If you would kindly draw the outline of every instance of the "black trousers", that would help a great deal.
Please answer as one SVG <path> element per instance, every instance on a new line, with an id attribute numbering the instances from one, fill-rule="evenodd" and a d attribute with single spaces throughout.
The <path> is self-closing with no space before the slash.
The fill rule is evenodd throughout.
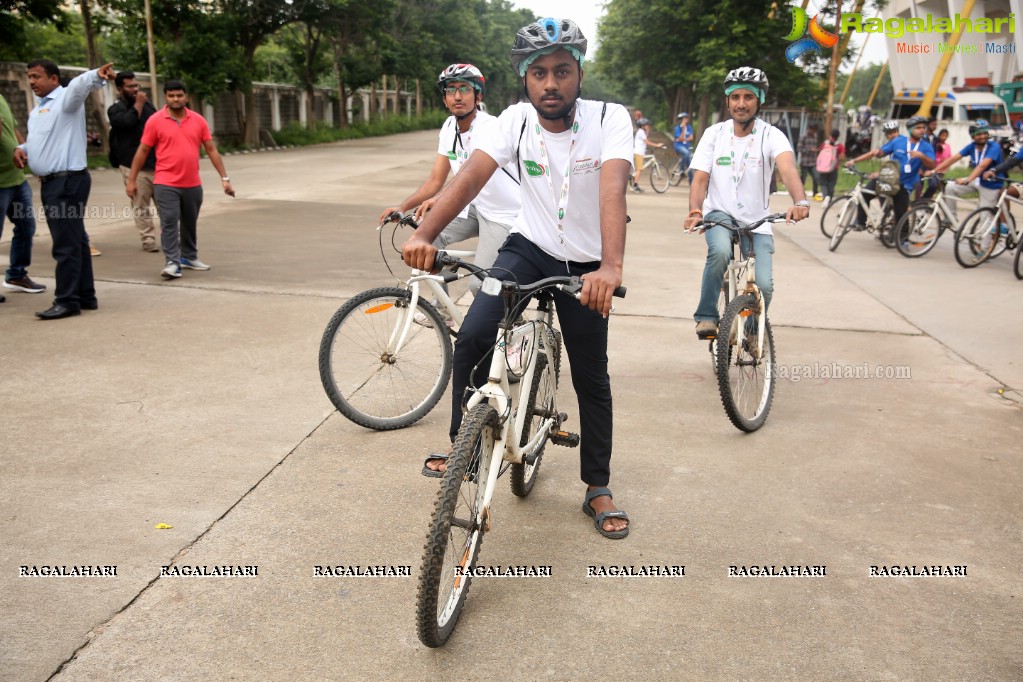
<path id="1" fill-rule="evenodd" d="M 87 203 L 91 189 L 91 176 L 87 173 L 79 175 L 58 177 L 42 182 L 40 192 L 47 223 L 53 242 L 52 255 L 56 262 L 56 282 L 54 303 L 73 309 L 80 309 L 82 303 L 91 303 L 96 301 L 92 264 L 84 220 Z"/>
<path id="2" fill-rule="evenodd" d="M 608 320 L 581 304 L 574 298 L 556 291 L 555 300 L 558 321 L 571 367 L 572 382 L 579 402 L 580 446 L 580 473 L 582 481 L 589 485 L 605 486 L 609 483 L 612 442 L 612 398 L 607 366 Z M 489 367 L 489 355 L 493 348 L 498 325 L 504 313 L 503 298 L 480 293 L 476 296 L 462 325 L 455 345 L 452 384 L 452 413 L 450 436 L 454 440 L 462 419 L 461 402 L 471 379 L 476 386 L 486 383 Z M 519 234 L 512 234 L 501 248 L 491 271 L 497 279 L 514 279 L 525 285 L 550 276 L 570 274 L 579 275 L 596 270 L 600 263 L 567 263 L 552 257 Z"/>

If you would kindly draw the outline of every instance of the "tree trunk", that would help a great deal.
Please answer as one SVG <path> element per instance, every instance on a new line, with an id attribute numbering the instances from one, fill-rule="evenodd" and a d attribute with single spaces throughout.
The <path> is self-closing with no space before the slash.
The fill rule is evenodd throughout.
<path id="1" fill-rule="evenodd" d="M 318 120 L 316 111 L 315 92 L 313 87 L 309 86 L 307 90 L 307 128 L 315 128 Z"/>
<path id="2" fill-rule="evenodd" d="M 709 119 L 710 113 L 710 95 L 706 93 L 700 96 L 699 111 L 699 129 L 694 125 L 694 139 L 698 139 L 702 131 L 707 129 L 711 123 Z"/>
<path id="3" fill-rule="evenodd" d="M 258 114 L 257 99 L 254 84 L 250 82 L 245 98 L 245 107 L 242 132 L 244 145 L 251 148 L 256 149 L 260 146 L 260 123 Z M 245 61 L 247 73 L 251 74 L 255 73 L 254 56 L 256 47 L 246 48 Z"/>
<path id="4" fill-rule="evenodd" d="M 105 106 L 101 91 L 93 91 L 88 98 L 88 114 L 92 119 L 99 133 L 102 146 L 102 150 L 104 157 L 109 151 L 109 124 L 106 117 Z M 91 22 L 91 9 L 89 5 L 89 0 L 80 0 L 79 4 L 82 18 L 87 47 L 87 62 L 90 69 L 94 69 L 101 66 L 99 57 L 96 50 L 95 39 Z"/>

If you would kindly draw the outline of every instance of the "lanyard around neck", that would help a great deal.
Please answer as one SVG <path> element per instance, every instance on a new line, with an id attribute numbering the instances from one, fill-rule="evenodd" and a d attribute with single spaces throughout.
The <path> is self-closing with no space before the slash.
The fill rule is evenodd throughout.
<path id="1" fill-rule="evenodd" d="M 731 132 L 730 145 L 730 167 L 732 175 L 737 208 L 741 210 L 744 206 L 739 199 L 739 184 L 745 172 L 750 152 L 755 141 L 757 130 L 757 124 L 755 121 L 753 127 L 750 133 L 746 148 L 741 157 L 741 164 L 738 164 L 736 159 L 735 148 L 736 137 L 733 129 Z"/>
<path id="2" fill-rule="evenodd" d="M 541 163 L 546 169 L 544 174 L 551 196 L 555 198 L 557 206 L 557 228 L 560 241 L 564 246 L 565 240 L 563 223 L 568 202 L 570 186 L 572 152 L 578 139 L 580 125 L 579 104 L 575 104 L 575 115 L 563 173 L 558 171 L 562 177 L 562 182 L 560 194 L 554 188 L 553 176 L 555 172 L 546 149 L 543 131 L 539 121 L 539 115 L 534 108 L 531 113 L 532 123 L 539 147 Z"/>

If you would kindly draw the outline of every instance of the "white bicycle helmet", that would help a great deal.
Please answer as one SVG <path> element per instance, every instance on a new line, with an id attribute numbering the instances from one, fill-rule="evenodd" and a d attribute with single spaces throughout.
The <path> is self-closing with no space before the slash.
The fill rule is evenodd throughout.
<path id="1" fill-rule="evenodd" d="M 461 63 L 457 64 L 452 64 L 443 70 L 439 75 L 437 83 L 442 95 L 448 82 L 460 81 L 470 83 L 480 95 L 480 99 L 484 99 L 486 92 L 486 79 L 478 68 L 471 64 Z"/>
<path id="2" fill-rule="evenodd" d="M 730 92 L 743 86 L 752 86 L 757 94 L 761 104 L 765 103 L 769 86 L 769 82 L 765 73 L 759 69 L 754 67 L 743 66 L 732 70 L 727 74 L 723 86 L 727 96 Z"/>
<path id="3" fill-rule="evenodd" d="M 894 120 L 890 120 L 883 123 L 882 127 L 882 131 L 886 133 L 889 132 L 895 131 L 897 132 L 899 128 L 898 122 Z"/>
<path id="4" fill-rule="evenodd" d="M 559 19 L 547 17 L 525 26 L 517 32 L 511 54 L 511 60 L 516 72 L 520 77 L 524 76 L 529 64 L 540 55 L 561 48 L 567 49 L 577 60 L 582 68 L 587 46 L 587 41 L 577 24 L 569 19 Z"/>

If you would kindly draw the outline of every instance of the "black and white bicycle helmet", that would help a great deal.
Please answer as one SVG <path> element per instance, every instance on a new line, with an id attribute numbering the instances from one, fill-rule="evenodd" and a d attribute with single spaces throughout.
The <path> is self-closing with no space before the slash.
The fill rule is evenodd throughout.
<path id="1" fill-rule="evenodd" d="M 760 99 L 762 105 L 766 100 L 769 86 L 769 82 L 765 73 L 759 69 L 754 67 L 743 66 L 730 71 L 725 78 L 723 86 L 727 95 L 731 89 L 735 86 L 749 85 L 759 89 Z"/>
<path id="2" fill-rule="evenodd" d="M 444 89 L 449 82 L 460 81 L 472 84 L 476 90 L 480 95 L 480 99 L 484 99 L 486 92 L 486 79 L 478 68 L 471 64 L 460 63 L 458 64 L 452 64 L 443 70 L 438 77 L 438 87 L 442 95 L 444 94 Z"/>
<path id="3" fill-rule="evenodd" d="M 883 123 L 882 127 L 882 131 L 886 133 L 889 132 L 897 132 L 899 127 L 898 122 L 894 120 L 890 120 Z"/>
<path id="4" fill-rule="evenodd" d="M 688 118 L 689 116 L 688 112 L 683 112 L 679 114 L 678 113 L 677 119 Z"/>
<path id="5" fill-rule="evenodd" d="M 644 117 L 637 120 L 635 124 L 639 127 L 642 127 L 649 124 L 650 123 L 649 119 L 648 119 Z"/>
<path id="6" fill-rule="evenodd" d="M 547 17 L 536 21 L 522 28 L 517 32 L 511 54 L 512 65 L 520 77 L 524 76 L 527 67 L 539 54 L 549 52 L 559 48 L 567 48 L 579 62 L 581 69 L 586 52 L 587 41 L 577 24 L 569 19 L 560 19 Z"/>
<path id="7" fill-rule="evenodd" d="M 926 125 L 928 121 L 926 117 L 917 115 L 910 118 L 906 123 L 907 130 L 911 131 L 915 127 L 921 124 Z"/>

